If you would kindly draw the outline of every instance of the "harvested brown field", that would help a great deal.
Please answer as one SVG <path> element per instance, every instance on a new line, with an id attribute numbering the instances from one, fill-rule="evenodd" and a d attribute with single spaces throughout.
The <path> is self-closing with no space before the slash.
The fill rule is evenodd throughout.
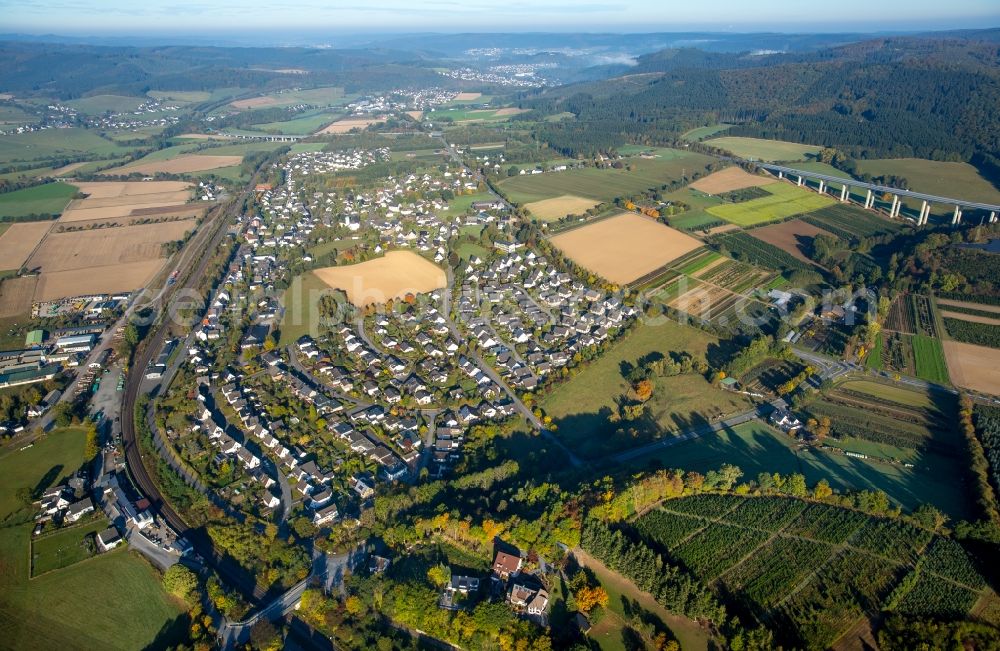
<path id="1" fill-rule="evenodd" d="M 767 185 L 777 182 L 777 179 L 763 177 L 750 174 L 738 167 L 730 167 L 723 170 L 716 172 L 691 183 L 689 187 L 711 195 L 714 195 L 750 187 L 758 187 Z"/>
<path id="2" fill-rule="evenodd" d="M 154 182 L 88 182 L 75 184 L 88 197 L 72 201 L 59 219 L 60 224 L 103 221 L 139 215 L 146 216 L 153 215 L 194 217 L 208 207 L 202 204 L 187 203 L 191 196 L 190 184 L 185 182 L 166 181 Z"/>
<path id="3" fill-rule="evenodd" d="M 1000 305 L 992 305 L 967 301 L 954 300 L 950 299 L 937 298 L 936 301 L 941 309 L 947 309 L 948 306 L 972 309 L 983 311 L 994 312 L 998 314 L 998 318 L 1000 318 Z"/>
<path id="4" fill-rule="evenodd" d="M 563 195 L 555 198 L 524 204 L 524 207 L 535 217 L 544 221 L 554 221 L 571 214 L 583 214 L 589 209 L 601 203 L 595 200 L 571 195 Z"/>
<path id="5" fill-rule="evenodd" d="M 459 92 L 454 98 L 455 101 L 472 101 L 480 98 L 482 93 L 476 92 Z"/>
<path id="6" fill-rule="evenodd" d="M 271 96 L 263 96 L 246 99 L 237 100 L 230 103 L 231 106 L 239 110 L 271 106 L 279 103 L 279 100 Z"/>
<path id="7" fill-rule="evenodd" d="M 803 252 L 803 248 L 815 235 L 827 235 L 833 237 L 829 232 L 798 219 L 754 229 L 748 232 L 757 239 L 777 247 L 805 262 L 811 262 Z"/>
<path id="8" fill-rule="evenodd" d="M 725 224 L 718 226 L 714 227 L 708 230 L 707 235 L 709 236 L 732 231 L 736 230 L 740 228 L 737 224 Z"/>
<path id="9" fill-rule="evenodd" d="M 30 312 L 38 276 L 11 277 L 0 282 L 0 318 L 23 315 Z"/>
<path id="10" fill-rule="evenodd" d="M 331 134 L 342 134 L 347 133 L 354 129 L 364 129 L 375 124 L 380 124 L 386 121 L 382 118 L 348 118 L 334 122 L 316 133 L 316 135 Z"/>
<path id="11" fill-rule="evenodd" d="M 497 116 L 508 116 L 517 115 L 522 113 L 527 112 L 527 109 L 509 107 L 497 110 L 494 115 Z"/>
<path id="12" fill-rule="evenodd" d="M 676 258 L 702 246 L 700 241 L 686 234 L 645 217 L 630 213 L 623 214 L 565 232 L 552 238 L 551 242 L 576 263 L 616 284 L 628 284 L 658 269 Z"/>
<path id="13" fill-rule="evenodd" d="M 674 298 L 668 305 L 673 308 L 699 318 L 709 319 L 720 315 L 739 300 L 738 296 L 724 288 L 708 284 L 700 284 Z"/>
<path id="14" fill-rule="evenodd" d="M 161 258 L 161 243 L 184 238 L 184 234 L 196 226 L 195 220 L 183 220 L 158 224 L 130 226 L 63 233 L 50 233 L 29 259 L 27 265 L 32 270 L 37 269 L 43 274 L 59 271 L 88 269 L 103 266 L 137 262 Z"/>
<path id="15" fill-rule="evenodd" d="M 995 318 L 989 317 L 942 310 L 940 315 L 945 318 L 950 318 L 983 324 L 994 325 L 1000 325 L 1000 313 Z"/>
<path id="16" fill-rule="evenodd" d="M 961 387 L 996 395 L 1000 395 L 1000 349 L 991 348 L 952 341 L 942 341 L 949 372 L 952 382 Z"/>
<path id="17" fill-rule="evenodd" d="M 125 182 L 115 181 L 99 181 L 97 182 L 77 182 L 73 184 L 84 194 L 88 195 L 89 199 L 142 195 L 154 193 L 174 192 L 189 189 L 192 185 L 185 181 L 140 181 L 136 182 L 130 181 Z"/>
<path id="18" fill-rule="evenodd" d="M 379 258 L 352 265 L 316 269 L 313 273 L 329 286 L 344 291 L 349 301 L 356 306 L 385 303 L 389 299 L 402 299 L 408 294 L 421 294 L 446 287 L 447 281 L 444 271 L 426 259 L 410 251 L 392 251 Z"/>
<path id="19" fill-rule="evenodd" d="M 418 110 L 410 111 L 406 112 L 406 114 L 415 120 L 420 121 L 424 115 L 424 111 Z"/>
<path id="20" fill-rule="evenodd" d="M 242 156 L 212 155 L 184 155 L 169 160 L 153 161 L 144 163 L 140 162 L 108 170 L 102 173 L 106 175 L 125 175 L 133 173 L 152 174 L 160 173 L 179 174 L 204 171 L 237 165 L 243 161 Z"/>
<path id="21" fill-rule="evenodd" d="M 147 285 L 164 265 L 164 259 L 153 259 L 142 261 L 87 268 L 85 274 L 81 274 L 80 270 L 69 270 L 43 274 L 38 279 L 33 298 L 35 302 L 61 299 L 74 296 L 134 291 Z"/>
<path id="22" fill-rule="evenodd" d="M 19 269 L 32 253 L 52 226 L 53 221 L 41 221 L 37 222 L 24 222 L 11 224 L 0 236 L 0 270 L 6 270 Z"/>

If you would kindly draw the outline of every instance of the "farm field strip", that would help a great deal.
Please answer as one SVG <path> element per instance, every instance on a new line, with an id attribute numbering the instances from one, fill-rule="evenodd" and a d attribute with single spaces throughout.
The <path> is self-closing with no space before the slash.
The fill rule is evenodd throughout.
<path id="1" fill-rule="evenodd" d="M 778 182 L 775 178 L 755 175 L 745 172 L 742 168 L 733 166 L 711 174 L 693 182 L 687 187 L 713 195 L 751 187 L 761 187 Z"/>
<path id="2" fill-rule="evenodd" d="M 812 263 L 802 250 L 802 246 L 805 241 L 810 241 L 818 235 L 832 235 L 827 231 L 800 219 L 794 219 L 784 222 L 753 229 L 749 233 L 754 237 L 766 243 L 776 247 L 784 251 L 805 263 Z"/>
<path id="3" fill-rule="evenodd" d="M 808 156 L 818 154 L 823 147 L 790 142 L 747 137 L 725 136 L 705 141 L 707 145 L 730 151 L 739 157 L 761 160 L 768 162 L 793 161 L 805 160 Z"/>
<path id="4" fill-rule="evenodd" d="M 182 155 L 168 160 L 144 162 L 140 160 L 125 166 L 104 171 L 102 175 L 126 175 L 135 173 L 150 174 L 162 173 L 179 174 L 204 171 L 241 164 L 242 156 L 190 155 Z"/>
<path id="5" fill-rule="evenodd" d="M 702 247 L 701 242 L 688 235 L 647 218 L 630 213 L 623 213 L 552 237 L 550 241 L 576 263 L 582 267 L 616 284 L 627 284 L 659 269 L 679 256 Z"/>
<path id="6" fill-rule="evenodd" d="M 816 194 L 788 183 L 770 185 L 766 189 L 770 196 L 751 200 L 743 203 L 727 204 L 709 207 L 707 212 L 732 223 L 746 227 L 811 212 L 835 203 L 835 198 Z"/>
<path id="7" fill-rule="evenodd" d="M 943 341 L 942 346 L 951 380 L 958 386 L 995 395 L 1000 393 L 1000 349 L 992 348 L 954 341 Z"/>

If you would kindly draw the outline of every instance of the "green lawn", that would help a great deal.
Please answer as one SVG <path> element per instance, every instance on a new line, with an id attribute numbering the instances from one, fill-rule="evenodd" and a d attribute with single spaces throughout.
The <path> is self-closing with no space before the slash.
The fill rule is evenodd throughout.
<path id="1" fill-rule="evenodd" d="M 716 388 L 700 375 L 692 374 L 656 379 L 653 397 L 647 402 L 647 413 L 643 418 L 630 422 L 612 422 L 608 420 L 616 407 L 616 399 L 630 389 L 622 375 L 622 364 L 633 364 L 640 358 L 653 353 L 687 352 L 696 358 L 704 359 L 710 350 L 718 349 L 718 340 L 702 331 L 667 320 L 661 324 L 644 323 L 637 326 L 607 352 L 569 380 L 560 385 L 540 401 L 542 407 L 558 426 L 557 436 L 581 456 L 595 458 L 642 444 L 670 432 L 699 425 L 710 419 L 721 415 L 738 413 L 750 408 L 750 402 L 743 396 Z"/>
<path id="2" fill-rule="evenodd" d="M 817 210 L 836 203 L 836 200 L 831 197 L 814 193 L 787 183 L 777 183 L 762 188 L 771 195 L 740 203 L 719 205 L 707 209 L 708 213 L 735 224 L 747 227 Z"/>
<path id="3" fill-rule="evenodd" d="M 717 124 L 696 128 L 686 132 L 680 137 L 684 140 L 691 141 L 698 141 L 702 139 L 725 131 L 731 128 L 732 125 L 726 124 Z"/>
<path id="4" fill-rule="evenodd" d="M 783 161 L 799 161 L 806 160 L 808 156 L 818 154 L 823 147 L 782 141 L 743 137 L 732 137 L 726 136 L 705 141 L 707 145 L 727 150 L 740 157 L 770 162 Z"/>
<path id="5" fill-rule="evenodd" d="M 82 465 L 85 440 L 85 431 L 81 429 L 70 428 L 51 432 L 26 450 L 13 449 L 0 456 L 0 520 L 25 507 L 18 494 L 25 488 L 34 496 L 75 472 Z"/>
<path id="6" fill-rule="evenodd" d="M 110 140 L 103 138 L 95 132 L 81 128 L 69 128 L 65 129 L 49 129 L 27 133 L 0 137 L 0 163 L 15 161 L 27 161 L 84 156 L 107 157 L 126 154 L 133 149 L 118 145 Z"/>
<path id="7" fill-rule="evenodd" d="M 624 651 L 633 647 L 627 646 L 623 634 L 628 625 L 624 600 L 636 603 L 645 611 L 643 615 L 656 621 L 657 629 L 667 628 L 685 651 L 706 651 L 709 647 L 709 636 L 696 622 L 669 612 L 650 595 L 638 589 L 635 584 L 614 572 L 595 559 L 588 559 L 586 566 L 591 570 L 598 581 L 608 594 L 608 605 L 601 620 L 593 625 L 588 637 L 596 641 L 602 651 Z"/>
<path id="8" fill-rule="evenodd" d="M 938 406 L 927 392 L 923 390 L 916 390 L 907 386 L 889 384 L 868 380 L 849 380 L 838 384 L 837 388 L 865 394 L 912 408 L 938 410 Z"/>
<path id="9" fill-rule="evenodd" d="M 36 539 L 32 542 L 33 565 L 32 576 L 37 577 L 47 572 L 67 567 L 91 557 L 92 553 L 85 544 L 85 540 L 89 537 L 94 544 L 94 536 L 109 526 L 107 520 L 102 516 L 93 521 L 79 526 L 74 526 L 47 533 Z"/>
<path id="10" fill-rule="evenodd" d="M 494 195 L 488 192 L 475 192 L 471 194 L 460 195 L 448 202 L 448 212 L 452 215 L 460 215 L 465 213 L 470 210 L 472 204 L 481 201 L 490 201 L 495 199 Z"/>
<path id="11" fill-rule="evenodd" d="M 175 102 L 180 103 L 188 103 L 203 102 L 211 99 L 211 93 L 204 91 L 194 91 L 171 90 L 167 91 L 150 91 L 146 94 L 153 98 L 166 102 L 171 103 Z"/>
<path id="12" fill-rule="evenodd" d="M 55 182 L 6 193 L 0 194 L 0 217 L 18 217 L 33 214 L 60 214 L 76 193 L 78 188 L 66 183 Z"/>
<path id="13" fill-rule="evenodd" d="M 588 168 L 568 170 L 564 172 L 513 177 L 500 181 L 500 186 L 512 201 L 521 204 L 567 195 L 591 198 L 600 201 L 609 201 L 616 197 L 634 194 L 640 191 L 659 186 L 680 178 L 684 172 L 689 176 L 696 171 L 702 170 L 713 160 L 697 153 L 666 149 L 657 149 L 661 157 L 649 159 L 631 158 L 625 162 L 634 170 Z"/>
<path id="14" fill-rule="evenodd" d="M 865 358 L 864 363 L 865 369 L 882 370 L 883 366 L 883 356 L 884 342 L 882 334 L 879 334 L 874 345 Z"/>
<path id="15" fill-rule="evenodd" d="M 917 334 L 912 337 L 911 342 L 915 360 L 916 376 L 926 380 L 942 384 L 948 384 L 950 380 L 944 355 L 940 340 L 926 335 Z"/>
<path id="16" fill-rule="evenodd" d="M 336 120 L 342 116 L 342 114 L 324 111 L 320 112 L 312 112 L 297 118 L 285 121 L 256 124 L 252 125 L 251 130 L 272 133 L 295 135 L 309 135 L 315 133 Z"/>
<path id="17" fill-rule="evenodd" d="M 307 334 L 316 337 L 319 333 L 320 319 L 318 304 L 321 296 L 331 294 L 342 298 L 342 293 L 331 288 L 310 271 L 294 278 L 283 296 L 283 303 L 285 310 L 280 327 L 280 345 L 284 346 Z"/>
<path id="18" fill-rule="evenodd" d="M 877 176 L 882 175 L 894 175 L 906 178 L 911 190 L 959 199 L 996 204 L 1000 203 L 1000 190 L 979 174 L 978 170 L 970 164 L 962 162 L 944 162 L 910 158 L 898 159 L 857 160 L 859 171 Z"/>
<path id="19" fill-rule="evenodd" d="M 663 467 L 706 472 L 728 462 L 743 469 L 744 478 L 755 478 L 760 472 L 803 473 L 810 485 L 824 478 L 837 490 L 884 490 L 893 502 L 911 510 L 923 503 L 933 504 L 956 520 L 972 516 L 964 485 L 956 479 L 965 472 L 960 458 L 885 445 L 879 446 L 880 456 L 893 457 L 914 464 L 914 469 L 809 448 L 799 449 L 794 440 L 763 423 L 755 421 L 665 449 L 629 462 L 632 466 L 645 467 L 654 462 Z M 840 446 L 871 455 L 874 449 L 871 443 L 849 439 Z"/>
<path id="20" fill-rule="evenodd" d="M 159 574 L 142 558 L 122 548 L 61 570 L 50 572 L 28 581 L 28 550 L 31 524 L 0 529 L 0 551 L 4 559 L 4 570 L 0 576 L 0 646 L 13 649 L 118 649 L 165 648 L 183 640 L 188 620 L 181 609 L 162 589 Z"/>
<path id="21" fill-rule="evenodd" d="M 81 112 L 93 115 L 98 115 L 110 112 L 118 112 L 133 111 L 148 100 L 143 97 L 111 95 L 96 95 L 73 100 L 66 101 L 65 104 Z"/>
<path id="22" fill-rule="evenodd" d="M 30 540 L 32 525 L 30 513 L 18 496 L 22 489 L 38 492 L 57 483 L 79 468 L 83 461 L 85 434 L 81 429 L 54 430 L 26 450 L 13 449 L 0 456 L 0 518 L 6 519 L 7 526 L 0 528 L 0 557 L 3 561 L 0 582 L 0 647 L 16 649 L 99 649 L 163 648 L 177 643 L 187 624 L 180 608 L 162 590 L 159 576 L 146 561 L 123 548 L 29 580 Z M 45 562 L 58 561 L 59 555 L 54 550 L 91 525 L 60 533 L 42 543 Z M 18 514 L 14 523 L 7 517 L 23 509 L 23 518 Z"/>

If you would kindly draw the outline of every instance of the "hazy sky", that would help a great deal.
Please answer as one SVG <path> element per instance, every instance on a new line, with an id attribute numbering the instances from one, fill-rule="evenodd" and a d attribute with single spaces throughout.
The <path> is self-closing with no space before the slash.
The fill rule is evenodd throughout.
<path id="1" fill-rule="evenodd" d="M 79 34 L 197 32 L 233 32 L 241 29 L 354 31 L 360 28 L 374 32 L 423 31 L 677 31 L 686 29 L 720 31 L 802 31 L 853 32 L 1000 26 L 1000 2 L 996 0 L 841 0 L 836 3 L 797 2 L 793 0 L 711 0 L 707 2 L 667 0 L 203 0 L 0 0 L 0 32 Z"/>

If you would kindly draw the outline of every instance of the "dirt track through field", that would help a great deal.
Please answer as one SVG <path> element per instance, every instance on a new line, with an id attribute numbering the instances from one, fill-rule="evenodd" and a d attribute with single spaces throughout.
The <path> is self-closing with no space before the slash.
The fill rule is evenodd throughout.
<path id="1" fill-rule="evenodd" d="M 942 310 L 940 315 L 945 318 L 949 318 L 983 324 L 994 325 L 1000 325 L 1000 314 L 995 318 Z"/>
<path id="2" fill-rule="evenodd" d="M 1000 319 L 1000 305 L 992 305 L 966 301 L 962 301 L 949 299 L 937 298 L 936 301 L 941 308 L 946 310 L 948 306 L 974 309 L 982 311 L 993 312 L 997 313 Z"/>
<path id="3" fill-rule="evenodd" d="M 594 223 L 557 235 L 551 239 L 552 243 L 578 264 L 616 284 L 627 284 L 655 271 L 669 262 L 701 246 L 701 242 L 693 237 L 648 218 L 631 213 L 624 213 L 617 216 Z"/>
<path id="4" fill-rule="evenodd" d="M 943 348 L 952 382 L 958 386 L 996 395 L 1000 395 L 1000 350 L 981 346 L 953 341 L 942 341 Z"/>

